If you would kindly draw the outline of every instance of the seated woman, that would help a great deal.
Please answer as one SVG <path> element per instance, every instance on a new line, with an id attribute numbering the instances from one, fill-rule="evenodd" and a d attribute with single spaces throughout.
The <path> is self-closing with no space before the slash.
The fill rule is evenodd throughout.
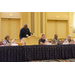
<path id="1" fill-rule="evenodd" d="M 10 37 L 7 35 L 3 41 L 2 44 L 5 45 L 11 45 L 9 41 Z"/>

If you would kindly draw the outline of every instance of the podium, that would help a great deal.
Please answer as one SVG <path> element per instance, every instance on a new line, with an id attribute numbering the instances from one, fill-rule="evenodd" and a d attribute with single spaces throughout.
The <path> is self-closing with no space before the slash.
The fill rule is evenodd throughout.
<path id="1" fill-rule="evenodd" d="M 41 39 L 33 35 L 30 36 L 26 38 L 23 38 L 27 46 L 28 45 L 38 45 L 39 43 L 39 39 Z"/>

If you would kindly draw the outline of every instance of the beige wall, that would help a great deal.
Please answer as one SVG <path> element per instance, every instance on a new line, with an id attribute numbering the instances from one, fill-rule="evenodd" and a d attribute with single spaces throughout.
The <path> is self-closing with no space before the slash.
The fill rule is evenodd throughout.
<path id="1" fill-rule="evenodd" d="M 67 28 L 65 29 L 66 31 L 65 33 L 66 33 L 66 36 L 64 36 L 65 39 L 67 35 L 71 35 L 73 39 L 75 37 L 75 34 L 73 34 L 73 28 L 71 27 L 71 25 L 73 26 L 72 21 L 73 21 L 73 18 L 72 18 L 72 12 L 43 12 L 43 33 L 46 35 L 49 34 L 51 32 L 47 33 L 48 30 L 47 29 L 48 28 L 48 25 L 49 25 L 49 27 L 52 27 L 49 24 L 52 23 L 50 22 L 52 19 L 53 21 L 57 21 L 58 20 L 58 22 L 55 22 L 56 24 L 59 24 L 57 26 L 59 26 L 57 29 L 59 29 L 58 31 L 56 31 L 57 32 L 61 30 L 61 28 L 58 28 L 62 26 L 59 26 L 60 24 L 62 25 L 63 28 L 65 27 L 65 25 L 67 25 Z M 18 13 L 17 12 L 16 13 L 14 12 L 15 16 L 13 16 L 13 18 L 16 18 L 17 19 L 17 18 L 20 19 L 20 28 L 22 28 L 24 24 L 26 23 L 28 24 L 28 26 L 31 32 L 31 13 L 30 12 L 19 12 Z M 40 12 L 34 12 L 34 17 L 35 19 L 34 19 L 35 30 L 34 30 L 34 34 L 33 37 L 38 38 L 38 39 L 40 38 L 42 33 L 40 33 Z M 0 31 L 1 31 L 1 18 L 6 16 L 7 19 L 7 15 L 5 15 L 0 13 Z M 51 37 L 49 36 L 49 37 L 46 36 L 46 38 L 50 39 L 49 38 L 52 39 L 53 37 Z M 63 37 L 61 37 L 61 35 L 60 34 L 62 34 L 59 32 L 60 39 L 62 38 L 63 39 Z M 1 32 L 0 32 L 0 40 L 1 40 Z M 9 16 L 10 18 L 12 18 L 12 16 Z M 63 24 L 61 24 L 62 22 L 64 22 Z M 62 22 L 59 21 L 60 19 Z M 3 15 L 3 16 L 1 16 L 1 15 Z M 51 33 L 54 34 L 54 33 Z M 63 20 L 65 20 L 63 21 Z M 17 16 L 16 15 L 17 15 Z M 65 21 L 65 22 L 64 21 Z M 50 23 L 49 22 L 50 22 Z M 60 23 L 59 23 L 60 22 Z M 63 25 L 64 25 L 64 26 Z"/>
<path id="2" fill-rule="evenodd" d="M 22 18 L 22 25 L 23 27 L 26 22 L 28 25 L 28 12 L 21 12 Z"/>
<path id="3" fill-rule="evenodd" d="M 75 37 L 75 35 L 73 33 L 73 27 L 70 26 L 73 26 L 73 13 L 71 12 L 69 12 L 69 34 L 73 37 Z"/>
<path id="4" fill-rule="evenodd" d="M 70 13 L 66 12 L 46 12 L 46 14 L 53 14 L 60 15 L 58 14 L 64 15 L 68 15 Z"/>

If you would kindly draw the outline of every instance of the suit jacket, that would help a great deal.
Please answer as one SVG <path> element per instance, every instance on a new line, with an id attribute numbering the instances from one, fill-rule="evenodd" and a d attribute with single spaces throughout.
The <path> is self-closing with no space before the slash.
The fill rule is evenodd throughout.
<path id="1" fill-rule="evenodd" d="M 54 37 L 51 41 L 52 44 L 56 44 L 55 38 Z M 58 40 L 57 38 L 57 42 L 60 42 L 59 38 Z"/>

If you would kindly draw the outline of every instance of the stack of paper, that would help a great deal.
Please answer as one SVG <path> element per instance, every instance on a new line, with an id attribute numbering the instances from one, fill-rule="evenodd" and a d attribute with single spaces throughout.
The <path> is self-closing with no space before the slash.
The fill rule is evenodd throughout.
<path id="1" fill-rule="evenodd" d="M 18 46 L 18 44 L 11 44 L 11 46 Z"/>
<path id="2" fill-rule="evenodd" d="M 51 43 L 47 42 L 46 45 L 53 45 Z"/>
<path id="3" fill-rule="evenodd" d="M 70 44 L 68 43 L 62 43 L 65 44 Z"/>

